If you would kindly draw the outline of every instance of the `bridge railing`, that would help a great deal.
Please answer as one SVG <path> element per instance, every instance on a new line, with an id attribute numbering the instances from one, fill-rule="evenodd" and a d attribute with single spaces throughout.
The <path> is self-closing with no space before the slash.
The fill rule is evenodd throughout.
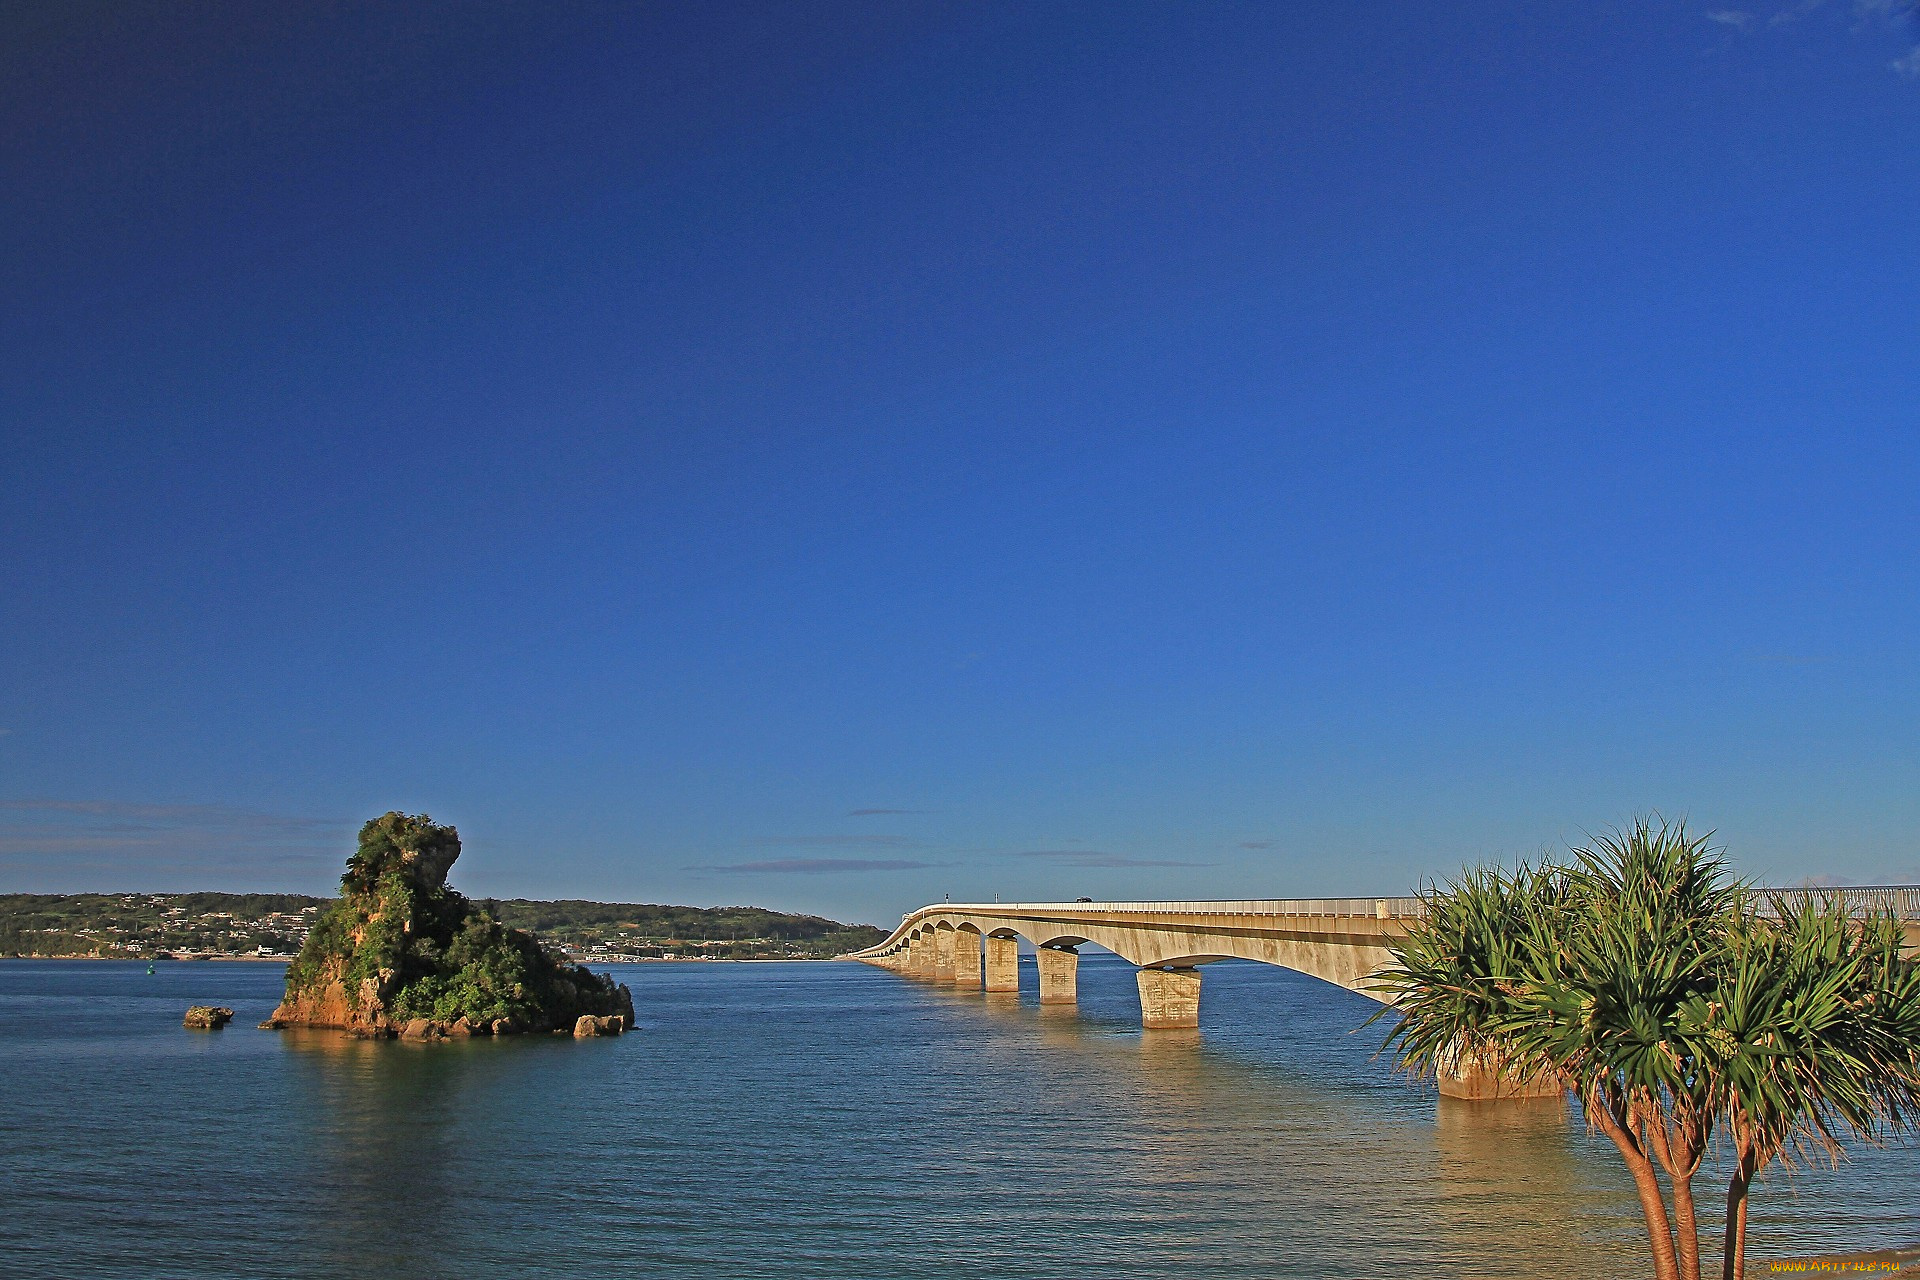
<path id="1" fill-rule="evenodd" d="M 1090 902 L 999 902 L 988 904 L 941 903 L 918 909 L 902 919 L 948 911 L 988 914 L 1109 915 L 1113 914 L 1218 916 L 1416 918 L 1426 915 L 1426 900 L 1415 896 L 1290 899 L 1114 901 Z M 1837 899 L 1856 915 L 1889 909 L 1904 920 L 1920 920 L 1920 886 L 1848 886 L 1777 889 L 1757 888 L 1750 892 L 1762 914 L 1771 914 L 1775 902 L 1797 907 L 1809 900 L 1828 902 Z"/>
<path id="2" fill-rule="evenodd" d="M 1845 905 L 1851 915 L 1857 916 L 1890 910 L 1902 920 L 1920 920 L 1920 886 L 1848 886 L 1844 887 L 1815 887 L 1784 889 L 1757 889 L 1753 891 L 1761 915 L 1773 915 L 1776 901 L 1790 909 L 1799 908 L 1810 902 L 1826 905 L 1836 901 Z"/>
<path id="3" fill-rule="evenodd" d="M 1419 897 L 1386 897 L 1244 900 L 1130 901 L 963 904 L 944 903 L 920 909 L 908 916 L 946 911 L 991 914 L 996 913 L 1070 915 L 1075 914 L 1226 915 L 1344 917 L 1382 918 L 1424 914 L 1424 904 Z"/>

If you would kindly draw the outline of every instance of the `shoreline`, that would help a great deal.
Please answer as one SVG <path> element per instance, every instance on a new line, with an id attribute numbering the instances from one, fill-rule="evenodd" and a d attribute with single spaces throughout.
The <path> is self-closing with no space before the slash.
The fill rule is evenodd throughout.
<path id="1" fill-rule="evenodd" d="M 114 962 L 138 964 L 156 963 L 246 962 L 290 964 L 296 957 L 235 954 L 210 954 L 185 957 L 157 957 L 78 955 L 0 955 L 0 961 L 65 961 Z M 647 957 L 617 960 L 568 957 L 573 964 L 696 964 L 700 965 L 798 963 L 833 963 L 845 957 L 783 957 L 729 958 Z"/>
<path id="2" fill-rule="evenodd" d="M 102 956 L 98 955 L 0 955 L 0 961 L 12 960 L 114 962 L 143 964 L 152 963 L 198 963 L 202 961 L 292 963 L 294 956 L 268 956 L 237 954 L 210 954 L 185 957 Z"/>

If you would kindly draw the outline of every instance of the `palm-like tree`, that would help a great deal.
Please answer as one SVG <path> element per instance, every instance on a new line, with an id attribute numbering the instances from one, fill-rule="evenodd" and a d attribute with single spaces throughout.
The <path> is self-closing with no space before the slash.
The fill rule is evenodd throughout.
<path id="1" fill-rule="evenodd" d="M 1810 1154 L 1838 1160 L 1845 1135 L 1869 1142 L 1912 1127 L 1920 1116 L 1920 968 L 1903 955 L 1903 926 L 1890 910 L 1855 918 L 1836 894 L 1825 900 L 1810 896 L 1797 904 L 1774 898 L 1769 912 L 1744 911 L 1731 936 L 1714 996 L 1694 1009 L 1691 1017 L 1705 1032 L 1711 1054 L 1714 1107 L 1725 1118 L 1735 1164 L 1728 1184 L 1723 1279 L 1736 1280 L 1743 1274 L 1748 1192 L 1754 1178 L 1771 1162 Z"/>
<path id="2" fill-rule="evenodd" d="M 1698 1220 L 1691 1186 L 1722 1116 L 1733 1116 L 1724 1068 L 1742 1034 L 1730 1029 L 1724 1013 L 1729 959 L 1761 932 L 1709 837 L 1690 837 L 1683 823 L 1641 819 L 1578 850 L 1568 865 L 1473 871 L 1428 897 L 1428 917 L 1396 947 L 1396 966 L 1383 980 L 1398 1020 L 1387 1040 L 1405 1066 L 1421 1072 L 1450 1067 L 1462 1059 L 1517 1077 L 1550 1072 L 1579 1100 L 1589 1124 L 1612 1140 L 1636 1184 L 1658 1280 L 1699 1280 Z M 1755 1155 L 1782 1149 L 1769 1135 L 1798 1133 L 1807 1099 L 1795 1094 L 1779 1113 L 1749 1108 Z M 1844 1122 L 1885 1111 L 1892 1093 L 1880 1090 L 1836 1115 Z M 1765 972 L 1777 965 L 1747 947 Z M 1657 1174 L 1666 1172 L 1672 1210 Z"/>
<path id="3" fill-rule="evenodd" d="M 1659 1280 L 1698 1280 L 1700 1263 L 1692 1181 L 1717 1127 L 1724 1124 L 1735 1161 L 1727 1195 L 1724 1279 L 1737 1280 L 1743 1266 L 1748 1193 L 1754 1178 L 1772 1162 L 1810 1153 L 1838 1159 L 1844 1136 L 1872 1142 L 1920 1124 L 1920 966 L 1904 954 L 1904 926 L 1891 912 L 1854 917 L 1837 896 L 1757 908 L 1704 838 L 1689 837 L 1683 824 L 1637 820 L 1630 828 L 1598 838 L 1567 865 L 1475 870 L 1428 896 L 1428 915 L 1395 949 L 1397 964 L 1382 980 L 1398 1018 L 1387 1043 L 1410 1070 L 1452 1069 L 1463 1061 L 1516 1078 L 1550 1072 L 1580 1101 L 1589 1123 L 1613 1141 L 1635 1181 Z M 1656 1169 L 1664 1169 L 1673 1201 L 1670 1215 Z"/>

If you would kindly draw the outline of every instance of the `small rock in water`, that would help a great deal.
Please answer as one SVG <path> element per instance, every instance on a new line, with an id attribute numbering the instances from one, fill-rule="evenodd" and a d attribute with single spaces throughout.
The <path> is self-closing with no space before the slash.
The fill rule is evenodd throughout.
<path id="1" fill-rule="evenodd" d="M 620 1035 L 625 1029 L 624 1018 L 619 1014 L 599 1016 L 589 1014 L 580 1016 L 576 1021 L 573 1032 L 576 1038 Z"/>
<path id="2" fill-rule="evenodd" d="M 407 1022 L 401 1031 L 402 1038 L 423 1040 L 432 1039 L 443 1039 L 447 1037 L 447 1030 L 443 1023 L 424 1018 L 416 1018 Z"/>
<path id="3" fill-rule="evenodd" d="M 183 1026 L 195 1029 L 221 1029 L 234 1017 L 234 1010 L 226 1007 L 196 1005 L 187 1009 L 183 1019 Z"/>

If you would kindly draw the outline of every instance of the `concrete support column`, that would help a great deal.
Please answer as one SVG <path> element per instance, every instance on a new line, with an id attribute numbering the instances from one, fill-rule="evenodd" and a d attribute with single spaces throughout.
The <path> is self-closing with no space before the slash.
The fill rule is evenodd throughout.
<path id="1" fill-rule="evenodd" d="M 909 943 L 907 972 L 910 976 L 921 977 L 931 977 L 932 967 L 930 953 L 932 942 L 931 938 L 927 933 L 923 932 L 913 936 Z"/>
<path id="2" fill-rule="evenodd" d="M 984 940 L 985 955 L 984 976 L 984 989 L 988 992 L 1017 992 L 1019 988 L 1018 965 L 1018 942 L 1017 938 L 988 936 Z"/>
<path id="3" fill-rule="evenodd" d="M 1036 951 L 1036 958 L 1039 971 L 1040 1004 L 1077 1004 L 1077 953 L 1069 948 L 1043 946 Z"/>
<path id="4" fill-rule="evenodd" d="M 954 981 L 962 990 L 979 991 L 982 987 L 982 964 L 981 935 L 969 929 L 955 929 L 953 933 L 953 961 Z"/>
<path id="5" fill-rule="evenodd" d="M 1201 976 L 1196 968 L 1153 969 L 1145 968 L 1137 972 L 1143 1029 L 1197 1028 L 1199 1023 Z"/>
<path id="6" fill-rule="evenodd" d="M 1564 1092 L 1564 1086 L 1550 1074 L 1544 1074 L 1526 1079 L 1516 1078 L 1513 1074 L 1497 1070 L 1469 1056 L 1438 1072 L 1437 1085 L 1442 1096 L 1473 1101 L 1558 1097 Z"/>
<path id="7" fill-rule="evenodd" d="M 932 975 L 935 981 L 949 983 L 954 982 L 954 930 L 943 928 L 933 929 L 934 947 L 934 965 Z"/>

